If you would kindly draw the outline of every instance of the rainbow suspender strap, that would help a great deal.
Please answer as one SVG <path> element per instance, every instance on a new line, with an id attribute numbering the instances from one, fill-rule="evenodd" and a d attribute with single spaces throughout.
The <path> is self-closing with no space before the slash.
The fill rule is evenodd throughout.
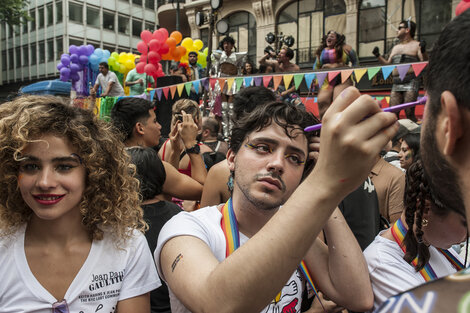
<path id="1" fill-rule="evenodd" d="M 237 220 L 234 212 L 232 202 L 232 198 L 230 198 L 224 205 L 221 210 L 222 216 L 221 223 L 221 227 L 223 231 L 226 241 L 226 258 L 237 249 L 240 245 L 240 239 Z M 302 260 L 299 267 L 300 270 L 313 290 L 315 295 L 319 300 L 322 307 L 323 305 L 318 297 L 317 290 L 315 286 L 309 271 L 306 264 L 304 260 Z"/>
<path id="2" fill-rule="evenodd" d="M 400 218 L 394 224 L 391 229 L 392 235 L 397 243 L 401 248 L 404 253 L 406 253 L 406 249 L 403 243 L 404 238 L 408 230 L 405 227 Z M 464 269 L 464 265 L 452 254 L 447 250 L 438 248 L 437 250 L 442 253 L 451 264 L 458 270 Z M 428 263 L 419 271 L 426 282 L 433 280 L 437 278 L 437 276 L 428 261 Z M 416 266 L 418 261 L 418 256 L 412 262 L 413 266 L 417 267 Z"/>

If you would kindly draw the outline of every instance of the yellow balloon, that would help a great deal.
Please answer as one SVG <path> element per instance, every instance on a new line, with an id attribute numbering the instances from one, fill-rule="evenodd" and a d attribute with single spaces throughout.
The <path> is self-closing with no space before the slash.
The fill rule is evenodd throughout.
<path id="1" fill-rule="evenodd" d="M 198 51 L 202 49 L 203 48 L 203 44 L 202 40 L 198 39 L 196 40 L 195 40 L 193 44 L 196 49 L 196 51 Z"/>
<path id="2" fill-rule="evenodd" d="M 124 64 L 126 68 L 128 71 L 134 68 L 135 66 L 134 61 L 130 59 L 129 59 L 127 60 L 126 60 Z"/>
<path id="3" fill-rule="evenodd" d="M 207 57 L 208 51 L 208 47 L 206 47 L 203 51 L 203 52 Z"/>
<path id="4" fill-rule="evenodd" d="M 185 37 L 181 43 L 181 46 L 185 47 L 188 51 L 189 50 L 193 47 L 193 40 L 191 38 L 187 37 L 186 38 Z"/>

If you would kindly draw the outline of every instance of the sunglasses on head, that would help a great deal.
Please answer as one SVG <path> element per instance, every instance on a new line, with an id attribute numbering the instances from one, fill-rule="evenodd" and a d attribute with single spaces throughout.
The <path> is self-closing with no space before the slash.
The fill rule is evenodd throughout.
<path id="1" fill-rule="evenodd" d="M 64 300 L 52 304 L 52 313 L 70 313 L 66 300 L 64 298 Z"/>

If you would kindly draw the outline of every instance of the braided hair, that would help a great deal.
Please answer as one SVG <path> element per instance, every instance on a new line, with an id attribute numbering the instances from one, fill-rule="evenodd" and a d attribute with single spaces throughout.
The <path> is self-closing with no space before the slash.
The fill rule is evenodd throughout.
<path id="1" fill-rule="evenodd" d="M 430 202 L 430 210 L 435 214 L 439 216 L 446 216 L 449 212 L 442 203 L 433 200 L 424 172 L 421 159 L 418 157 L 410 166 L 406 173 L 405 193 L 404 197 L 405 213 L 405 220 L 408 226 L 409 230 L 406 234 L 403 243 L 405 247 L 406 251 L 404 258 L 409 264 L 418 256 L 418 261 L 415 267 L 416 271 L 421 270 L 429 260 L 430 256 L 428 247 L 423 240 L 423 213 L 427 202 Z M 417 226 L 413 232 L 413 225 Z"/>

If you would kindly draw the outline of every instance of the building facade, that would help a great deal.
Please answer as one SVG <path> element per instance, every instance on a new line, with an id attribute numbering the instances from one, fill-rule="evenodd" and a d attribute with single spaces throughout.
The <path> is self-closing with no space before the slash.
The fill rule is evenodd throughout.
<path id="1" fill-rule="evenodd" d="M 250 59 L 255 63 L 262 56 L 267 45 L 265 38 L 268 33 L 273 33 L 279 41 L 284 36 L 292 36 L 294 40 L 295 61 L 302 69 L 311 69 L 315 59 L 315 52 L 325 32 L 332 30 L 345 34 L 347 43 L 356 49 L 362 64 L 377 62 L 371 52 L 374 46 L 378 46 L 383 54 L 389 51 L 394 43 L 397 28 L 400 21 L 410 18 L 418 24 L 415 39 L 427 41 L 429 50 L 446 23 L 452 18 L 459 0 L 224 0 L 221 8 L 213 13 L 209 0 L 89 0 L 32 0 L 29 5 L 29 13 L 33 20 L 23 25 L 11 28 L 3 24 L 0 28 L 0 85 L 17 84 L 38 80 L 55 78 L 59 76 L 56 67 L 61 55 L 71 45 L 92 44 L 97 47 L 119 52 L 135 52 L 141 30 L 147 29 L 152 31 L 159 26 L 171 31 L 178 29 L 184 37 L 199 38 L 207 45 L 210 37 L 212 38 L 212 45 L 215 50 L 221 38 L 225 36 L 214 31 L 211 37 L 208 23 L 201 26 L 196 26 L 196 14 L 201 11 L 206 16 L 212 14 L 217 21 L 224 19 L 229 25 L 228 34 L 234 37 L 238 51 L 247 51 Z"/>
<path id="2" fill-rule="evenodd" d="M 125 52 L 136 51 L 136 46 L 140 39 L 141 30 L 147 29 L 154 30 L 156 26 L 156 0 L 96 0 L 92 1 L 68 0 L 31 0 L 28 8 L 32 21 L 19 26 L 10 27 L 3 23 L 0 28 L 1 49 L 0 58 L 0 85 L 20 85 L 39 80 L 58 78 L 59 74 L 56 68 L 62 53 L 68 53 L 68 47 L 72 44 L 76 45 L 89 44 L 111 51 Z"/>

